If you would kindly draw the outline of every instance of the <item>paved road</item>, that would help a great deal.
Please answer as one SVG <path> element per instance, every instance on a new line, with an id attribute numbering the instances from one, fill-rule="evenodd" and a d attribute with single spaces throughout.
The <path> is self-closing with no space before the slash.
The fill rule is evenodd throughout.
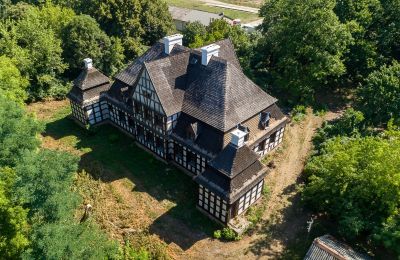
<path id="1" fill-rule="evenodd" d="M 215 0 L 200 0 L 203 2 L 207 4 L 207 5 L 219 7 L 228 9 L 241 11 L 245 12 L 256 13 L 256 15 L 259 11 L 259 8 L 255 8 L 243 6 L 231 4 L 226 3 Z"/>

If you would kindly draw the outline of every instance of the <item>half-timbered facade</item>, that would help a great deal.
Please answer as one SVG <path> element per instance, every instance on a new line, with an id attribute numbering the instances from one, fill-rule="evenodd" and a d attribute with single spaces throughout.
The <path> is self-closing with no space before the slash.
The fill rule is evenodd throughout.
<path id="1" fill-rule="evenodd" d="M 85 68 L 75 81 L 74 86 L 68 95 L 71 102 L 72 115 L 81 125 L 96 125 L 102 123 L 111 123 L 132 137 L 140 146 L 166 162 L 174 164 L 193 177 L 198 184 L 198 190 L 192 191 L 198 195 L 197 208 L 220 223 L 228 224 L 231 219 L 241 214 L 261 197 L 266 170 L 259 159 L 267 154 L 282 142 L 287 118 L 276 105 L 277 100 L 266 93 L 244 75 L 230 40 L 224 40 L 199 49 L 190 49 L 182 46 L 182 35 L 167 36 L 157 43 L 125 69 L 115 76 L 113 82 L 94 67 L 90 59 L 85 59 Z"/>

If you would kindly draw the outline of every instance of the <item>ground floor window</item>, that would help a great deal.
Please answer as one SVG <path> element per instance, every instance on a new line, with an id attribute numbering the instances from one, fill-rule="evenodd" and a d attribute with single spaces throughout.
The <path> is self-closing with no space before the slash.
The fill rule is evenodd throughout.
<path id="1" fill-rule="evenodd" d="M 199 206 L 213 216 L 225 223 L 227 219 L 228 206 L 226 201 L 222 199 L 214 193 L 209 190 L 201 185 L 199 185 L 199 195 L 198 206 Z"/>
<path id="2" fill-rule="evenodd" d="M 182 159 L 183 157 L 183 147 L 178 144 L 175 143 L 174 148 L 174 153 L 176 158 L 178 158 Z"/>
<path id="3" fill-rule="evenodd" d="M 70 103 L 71 105 L 72 114 L 76 119 L 84 124 L 88 123 L 87 122 L 87 118 L 86 116 L 83 108 L 75 103 L 71 101 Z"/>
<path id="4" fill-rule="evenodd" d="M 264 180 L 262 180 L 243 195 L 239 200 L 238 210 L 238 214 L 240 214 L 246 210 L 251 205 L 257 200 L 261 197 L 262 190 L 264 182 Z"/>

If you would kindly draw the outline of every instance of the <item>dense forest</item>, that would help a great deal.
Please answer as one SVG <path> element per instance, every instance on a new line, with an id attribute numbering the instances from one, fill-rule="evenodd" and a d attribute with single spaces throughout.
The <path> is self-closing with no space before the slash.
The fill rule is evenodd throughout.
<path id="1" fill-rule="evenodd" d="M 400 0 L 266 0 L 259 14 L 265 19 L 258 31 L 249 34 L 237 26 L 231 26 L 223 20 L 215 20 L 208 27 L 197 22 L 189 24 L 184 31 L 184 46 L 199 47 L 224 38 L 232 39 L 244 72 L 264 89 L 281 100 L 281 105 L 290 109 L 301 105 L 312 106 L 316 111 L 329 109 L 319 98 L 338 96 L 345 101 L 347 107 L 342 117 L 332 122 L 326 122 L 314 138 L 315 149 L 304 169 L 306 180 L 302 190 L 304 204 L 318 214 L 328 217 L 335 225 L 341 237 L 348 241 L 364 241 L 373 250 L 382 248 L 400 257 L 400 16 Z M 41 0 L 24 1 L 0 0 L 0 258 L 13 259 L 149 259 L 149 253 L 143 250 L 124 247 L 113 241 L 92 221 L 80 223 L 75 211 L 83 198 L 73 189 L 79 158 L 66 152 L 42 149 L 38 135 L 43 129 L 42 124 L 24 109 L 25 104 L 50 99 L 64 99 L 80 69 L 84 58 L 91 57 L 96 67 L 107 75 L 112 76 L 141 54 L 151 45 L 166 35 L 175 31 L 167 4 L 161 0 Z"/>

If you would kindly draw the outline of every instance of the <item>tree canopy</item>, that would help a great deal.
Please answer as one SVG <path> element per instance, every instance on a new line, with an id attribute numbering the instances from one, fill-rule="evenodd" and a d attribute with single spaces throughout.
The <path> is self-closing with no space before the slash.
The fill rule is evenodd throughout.
<path id="1" fill-rule="evenodd" d="M 11 59 L 5 56 L 0 56 L 0 91 L 5 97 L 18 103 L 22 105 L 27 98 L 26 88 L 28 87 L 28 79 L 22 76 L 19 70 Z"/>
<path id="2" fill-rule="evenodd" d="M 358 101 L 358 105 L 361 111 L 363 111 L 368 120 L 376 124 L 386 123 L 392 118 L 399 120 L 400 118 L 400 63 L 395 61 L 389 66 L 385 65 L 380 68 L 380 70 L 375 71 L 367 77 L 364 84 L 359 88 Z"/>
<path id="3" fill-rule="evenodd" d="M 260 12 L 264 19 L 262 26 L 263 38 L 259 51 L 260 61 L 267 69 L 271 76 L 271 84 L 287 94 L 292 101 L 301 100 L 305 101 L 312 100 L 315 91 L 328 86 L 328 79 L 337 78 L 343 74 L 346 70 L 343 60 L 343 56 L 352 40 L 350 29 L 339 21 L 334 11 L 335 0 L 310 0 L 302 1 L 280 0 L 272 0 L 265 3 Z"/>
<path id="4" fill-rule="evenodd" d="M 387 220 L 397 220 L 400 207 L 400 139 L 393 136 L 389 138 L 375 137 L 362 137 L 354 138 L 338 137 L 328 140 L 321 155 L 313 157 L 307 165 L 305 171 L 309 181 L 303 192 L 303 198 L 307 203 L 320 212 L 325 212 L 338 221 L 339 232 L 346 238 L 354 238 L 366 233 L 370 235 L 384 232 L 386 236 L 390 236 L 385 230 L 388 225 Z M 398 250 L 396 246 L 392 245 L 389 249 Z M 396 231 L 390 235 L 396 237 Z"/>
<path id="5" fill-rule="evenodd" d="M 119 70 L 123 64 L 123 56 L 121 48 L 120 49 L 117 45 L 121 43 L 117 41 L 114 42 L 108 37 L 106 33 L 102 31 L 96 21 L 88 15 L 80 15 L 74 17 L 63 29 L 63 56 L 65 60 L 69 65 L 71 70 L 77 74 L 82 67 L 83 59 L 88 57 L 92 58 L 97 68 L 110 75 Z"/>

